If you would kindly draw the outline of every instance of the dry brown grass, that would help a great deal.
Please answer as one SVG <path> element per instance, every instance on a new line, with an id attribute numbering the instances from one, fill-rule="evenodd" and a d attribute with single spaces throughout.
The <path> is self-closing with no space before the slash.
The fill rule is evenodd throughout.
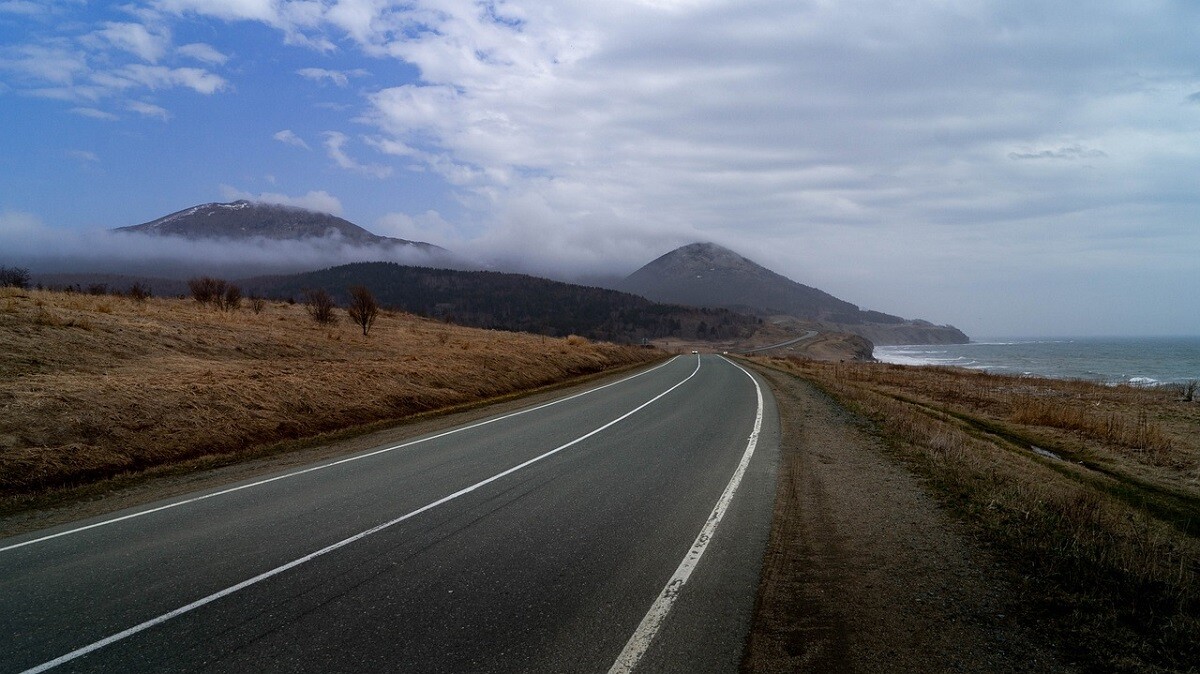
<path id="1" fill-rule="evenodd" d="M 1200 441 L 1200 404 L 1181 402 L 1177 392 L 985 374 L 963 370 L 875 364 L 831 364 L 772 359 L 763 363 L 811 380 L 849 408 L 872 420 L 899 455 L 926 477 L 936 493 L 988 540 L 997 545 L 1040 593 L 1039 610 L 1048 628 L 1056 630 L 1071 655 L 1092 667 L 1122 671 L 1188 670 L 1200 661 Z"/>
<path id="2" fill-rule="evenodd" d="M 303 306 L 268 303 L 259 314 L 248 311 L 223 312 L 189 301 L 154 298 L 139 302 L 125 298 L 5 289 L 0 298 L 0 496 L 19 495 L 211 455 L 239 454 L 274 443 L 506 395 L 660 357 L 643 349 L 458 327 L 383 311 L 367 339 L 350 324 L 319 325 L 308 319 Z"/>

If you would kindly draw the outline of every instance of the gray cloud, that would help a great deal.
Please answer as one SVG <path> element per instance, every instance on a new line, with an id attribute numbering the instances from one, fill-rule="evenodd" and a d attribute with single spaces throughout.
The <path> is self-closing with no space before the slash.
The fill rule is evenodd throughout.
<path id="1" fill-rule="evenodd" d="M 1181 294 L 1163 270 L 1188 268 L 1180 253 L 1200 249 L 1194 225 L 1200 210 L 1193 183 L 1200 165 L 1194 103 L 1200 99 L 1194 68 L 1200 46 L 1193 36 L 1200 5 L 1097 0 L 1086 8 L 1025 0 L 890 3 L 877 0 L 807 3 L 792 0 L 493 4 L 414 2 L 267 3 L 249 0 L 155 0 L 164 15 L 256 21 L 280 30 L 285 42 L 329 51 L 336 43 L 417 68 L 417 82 L 371 90 L 350 121 L 370 124 L 364 147 L 443 179 L 461 213 L 391 213 L 379 221 L 489 259 L 558 274 L 628 271 L 676 245 L 699 239 L 723 243 L 795 278 L 871 308 L 953 322 L 974 332 L 1047 332 L 1061 316 L 1080 329 L 1118 331 L 1149 318 L 1146 297 L 1168 297 L 1149 331 L 1196 331 L 1178 316 L 1200 316 L 1200 301 Z M 75 42 L 45 41 L 4 50 L 0 65 L 19 84 L 80 103 L 142 86 L 189 86 L 183 78 L 144 70 L 135 78 L 125 64 L 90 77 L 94 67 Z M 329 131 L 324 148 L 337 166 L 371 178 L 392 178 L 391 167 L 351 156 L 348 135 Z M 313 79 L 341 84 L 346 71 L 312 72 Z"/>
<path id="2" fill-rule="evenodd" d="M 1040 160 L 1044 159 L 1059 160 L 1070 160 L 1100 158 L 1106 158 L 1107 154 L 1101 150 L 1085 148 L 1079 145 L 1070 145 L 1057 148 L 1036 151 L 1010 152 L 1007 157 L 1014 160 Z"/>

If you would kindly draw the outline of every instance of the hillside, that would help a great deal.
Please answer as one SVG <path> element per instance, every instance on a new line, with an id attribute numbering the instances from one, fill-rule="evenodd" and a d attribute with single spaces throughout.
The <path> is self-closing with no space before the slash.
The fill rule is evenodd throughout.
<path id="1" fill-rule="evenodd" d="M 966 343 L 970 338 L 952 326 L 937 326 L 925 321 L 912 321 L 877 311 L 865 310 L 818 289 L 798 283 L 772 271 L 730 250 L 712 243 L 694 243 L 667 253 L 634 272 L 617 285 L 618 289 L 656 301 L 707 307 L 720 307 L 749 312 L 762 316 L 784 315 L 818 323 L 822 329 L 854 333 L 867 338 L 878 344 L 932 343 Z"/>
<path id="2" fill-rule="evenodd" d="M 637 296 L 606 289 L 573 285 L 525 275 L 494 272 L 472 272 L 414 267 L 379 262 L 349 264 L 311 273 L 250 279 L 243 282 L 244 289 L 270 297 L 299 299 L 308 288 L 324 288 L 343 304 L 348 286 L 361 285 L 370 289 L 382 305 L 415 314 L 448 320 L 462 325 L 559 336 L 575 334 L 594 339 L 627 343 L 667 337 L 707 340 L 720 340 L 747 337 L 757 329 L 759 319 L 722 309 L 685 307 L 659 304 Z"/>
<path id="3" fill-rule="evenodd" d="M 465 328 L 403 314 L 383 313 L 365 338 L 340 310 L 334 325 L 315 324 L 300 305 L 269 303 L 257 314 L 250 307 L 224 312 L 189 300 L 152 298 L 141 302 L 121 297 L 0 288 L 0 429 L 0 512 L 26 495 L 50 488 L 81 485 L 127 473 L 167 467 L 190 461 L 233 461 L 271 450 L 273 444 L 507 395 L 662 357 L 654 350 L 595 343 L 576 337 L 564 339 Z"/>
<path id="4" fill-rule="evenodd" d="M 432 252 L 445 250 L 431 244 L 377 235 L 353 223 L 334 215 L 292 207 L 239 200 L 231 203 L 209 203 L 188 208 L 142 224 L 116 228 L 116 232 L 179 237 L 190 239 L 243 239 L 298 240 L 336 236 L 348 243 L 360 246 L 409 246 Z"/>

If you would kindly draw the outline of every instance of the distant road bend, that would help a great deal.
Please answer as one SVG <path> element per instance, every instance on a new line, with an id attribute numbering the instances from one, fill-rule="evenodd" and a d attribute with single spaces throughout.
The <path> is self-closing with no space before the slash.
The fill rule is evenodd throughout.
<path id="1" fill-rule="evenodd" d="M 756 353 L 790 346 L 817 336 L 819 332 L 815 330 L 809 330 L 799 337 L 779 343 L 766 346 L 747 349 L 737 351 L 737 353 L 746 354 Z"/>
<path id="2" fill-rule="evenodd" d="M 602 386 L 399 444 L 255 481 L 0 541 L 0 671 L 286 671 L 533 672 L 736 671 L 749 625 L 771 515 L 778 450 L 778 423 L 772 397 L 756 376 L 719 355 L 682 356 Z"/>

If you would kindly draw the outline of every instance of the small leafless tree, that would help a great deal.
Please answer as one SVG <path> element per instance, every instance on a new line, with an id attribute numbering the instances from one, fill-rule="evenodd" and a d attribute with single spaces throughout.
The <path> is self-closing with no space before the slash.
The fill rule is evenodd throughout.
<path id="1" fill-rule="evenodd" d="M 347 312 L 351 320 L 361 327 L 364 336 L 366 336 L 378 313 L 378 304 L 372 294 L 366 287 L 360 285 L 348 288 L 350 301 Z"/>
<path id="2" fill-rule="evenodd" d="M 240 287 L 232 283 L 226 285 L 223 294 L 217 298 L 217 304 L 223 310 L 228 312 L 237 310 L 240 307 L 242 296 Z"/>
<path id="3" fill-rule="evenodd" d="M 304 303 L 306 310 L 315 322 L 322 324 L 328 324 L 337 321 L 334 312 L 336 305 L 331 295 L 323 289 L 309 289 L 304 292 Z"/>
<path id="4" fill-rule="evenodd" d="M 1182 401 L 1187 402 L 1193 402 L 1195 398 L 1195 394 L 1197 389 L 1200 384 L 1197 380 L 1192 380 L 1185 382 L 1181 385 Z"/>

